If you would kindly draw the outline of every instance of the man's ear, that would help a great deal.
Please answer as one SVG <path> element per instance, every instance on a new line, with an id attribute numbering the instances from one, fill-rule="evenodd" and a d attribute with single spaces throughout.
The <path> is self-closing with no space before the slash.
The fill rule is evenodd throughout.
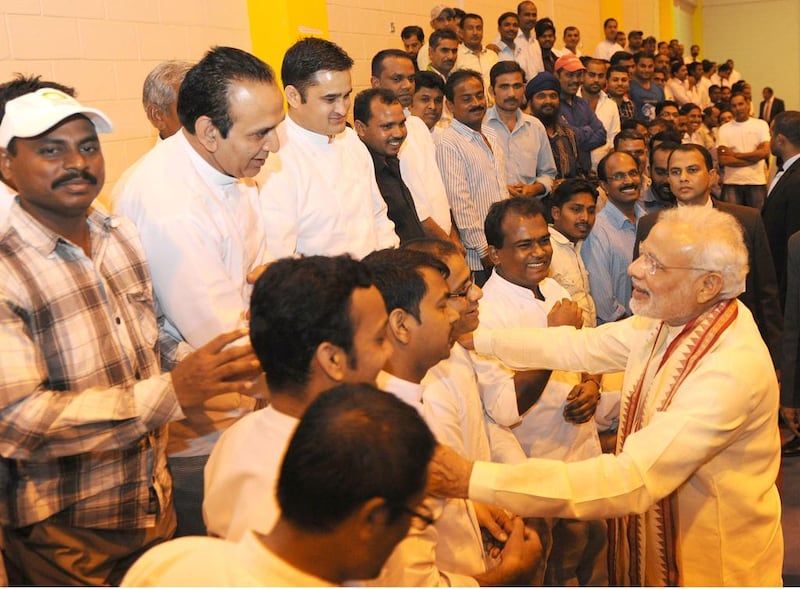
<path id="1" fill-rule="evenodd" d="M 358 120 L 354 120 L 354 129 L 359 137 L 359 138 L 363 139 L 366 131 L 366 126 L 363 122 Z"/>
<path id="2" fill-rule="evenodd" d="M 710 186 L 712 186 L 716 184 L 718 179 L 719 174 L 716 168 L 712 168 L 709 172 L 709 178 Z"/>
<path id="3" fill-rule="evenodd" d="M 410 333 L 408 323 L 411 317 L 404 309 L 396 308 L 389 313 L 387 326 L 388 332 L 392 339 L 402 344 L 408 344 L 410 339 Z"/>
<path id="4" fill-rule="evenodd" d="M 314 355 L 314 360 L 325 375 L 334 382 L 343 382 L 348 362 L 348 357 L 345 351 L 340 347 L 329 342 L 323 342 L 318 345 Z"/>
<path id="5" fill-rule="evenodd" d="M 380 80 L 378 77 L 372 76 L 370 78 L 370 83 L 372 88 L 379 88 L 380 86 Z"/>
<path id="6" fill-rule="evenodd" d="M 500 262 L 496 246 L 488 245 L 488 254 L 489 258 L 493 265 L 498 266 L 500 265 Z"/>
<path id="7" fill-rule="evenodd" d="M 722 275 L 718 272 L 709 272 L 700 278 L 700 284 L 696 294 L 698 303 L 703 304 L 716 299 L 719 295 L 723 287 L 723 280 Z"/>
<path id="8" fill-rule="evenodd" d="M 0 172 L 5 180 L 13 183 L 12 162 L 12 157 L 6 148 L 0 148 Z"/>
<path id="9" fill-rule="evenodd" d="M 362 541 L 368 542 L 385 534 L 386 528 L 390 520 L 390 513 L 386 500 L 381 497 L 374 497 L 365 501 L 353 514 L 350 519 L 354 529 L 353 530 Z"/>
<path id="10" fill-rule="evenodd" d="M 164 114 L 161 108 L 154 104 L 149 104 L 146 108 L 146 114 L 148 119 L 153 126 L 161 133 L 164 131 Z"/>
<path id="11" fill-rule="evenodd" d="M 302 96 L 300 92 L 295 86 L 291 85 L 287 85 L 284 89 L 285 96 L 288 104 L 293 108 L 299 108 L 303 101 Z"/>
<path id="12" fill-rule="evenodd" d="M 218 147 L 218 143 L 221 138 L 219 131 L 208 116 L 202 115 L 195 121 L 195 136 L 197 139 L 206 150 L 212 153 L 216 152 Z"/>

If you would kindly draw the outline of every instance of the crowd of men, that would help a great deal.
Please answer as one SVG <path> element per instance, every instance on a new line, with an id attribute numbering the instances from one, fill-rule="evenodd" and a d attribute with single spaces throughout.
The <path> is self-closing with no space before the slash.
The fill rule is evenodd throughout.
<path id="1" fill-rule="evenodd" d="M 401 31 L 405 50 L 387 48 L 373 56 L 369 88 L 353 96 L 352 58 L 336 43 L 308 36 L 287 49 L 281 67 L 281 90 L 271 67 L 245 50 L 214 46 L 196 63 L 164 61 L 144 81 L 143 106 L 160 139 L 115 185 L 109 210 L 97 202 L 106 174 L 99 135 L 113 130 L 105 113 L 81 104 L 70 86 L 23 75 L 0 85 L 0 459 L 2 550 L 7 583 L 41 585 L 339 585 L 356 581 L 382 586 L 573 585 L 779 585 L 784 554 L 777 479 L 781 455 L 778 413 L 800 441 L 800 118 L 767 88 L 756 119 L 749 86 L 728 63 L 700 60 L 696 44 L 685 59 L 681 44 L 621 31 L 610 17 L 593 56 L 580 55 L 580 30 L 569 25 L 558 50 L 556 25 L 527 0 L 498 18 L 498 36 L 485 44 L 482 16 L 439 5 L 431 9 L 430 36 L 417 26 Z M 769 154 L 777 156 L 778 172 L 768 176 Z M 796 440 L 783 453 L 800 454 Z"/>

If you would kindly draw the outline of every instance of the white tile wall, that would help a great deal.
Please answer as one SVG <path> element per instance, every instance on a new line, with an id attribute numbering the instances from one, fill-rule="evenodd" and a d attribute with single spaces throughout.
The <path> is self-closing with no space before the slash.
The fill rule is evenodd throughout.
<path id="1" fill-rule="evenodd" d="M 100 198 L 105 200 L 122 172 L 155 142 L 155 134 L 144 114 L 141 104 L 142 83 L 147 73 L 162 60 L 169 59 L 198 60 L 211 45 L 230 45 L 250 50 L 251 44 L 246 0 L 0 0 L 0 80 L 9 79 L 14 73 L 35 74 L 75 87 L 81 101 L 104 110 L 114 121 L 115 132 L 101 138 L 106 159 L 106 186 Z"/>

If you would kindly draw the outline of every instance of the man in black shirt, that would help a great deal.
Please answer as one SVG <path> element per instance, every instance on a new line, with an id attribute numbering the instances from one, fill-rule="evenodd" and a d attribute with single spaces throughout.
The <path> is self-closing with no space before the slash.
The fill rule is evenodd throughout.
<path id="1" fill-rule="evenodd" d="M 380 192 L 388 207 L 388 215 L 395 225 L 395 230 L 402 242 L 425 236 L 423 222 L 419 218 L 410 192 L 402 178 L 397 154 L 407 134 L 403 108 L 393 92 L 379 88 L 373 88 L 357 94 L 354 103 L 354 127 L 358 135 L 367 148 L 374 162 L 376 179 Z"/>

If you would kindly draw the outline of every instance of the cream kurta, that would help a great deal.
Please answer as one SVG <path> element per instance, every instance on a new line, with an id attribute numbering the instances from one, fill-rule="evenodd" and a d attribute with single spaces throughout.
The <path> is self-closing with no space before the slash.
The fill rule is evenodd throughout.
<path id="1" fill-rule="evenodd" d="M 746 307 L 738 303 L 738 316 L 679 386 L 667 411 L 655 412 L 653 408 L 668 384 L 664 369 L 656 373 L 649 388 L 643 428 L 628 437 L 620 453 L 572 463 L 533 459 L 518 465 L 475 463 L 470 482 L 470 498 L 498 504 L 525 515 L 570 517 L 589 519 L 648 512 L 654 503 L 676 490 L 678 561 L 681 584 L 721 586 L 781 585 L 783 542 L 780 518 L 780 499 L 774 484 L 780 463 L 780 440 L 777 426 L 778 388 L 769 354 Z M 624 370 L 623 401 L 630 394 L 647 363 L 658 321 L 636 316 L 594 329 L 576 331 L 571 327 L 477 333 L 475 341 L 477 351 L 496 354 L 507 364 L 520 368 L 550 367 L 599 373 Z M 664 348 L 662 344 L 652 361 L 657 365 Z M 648 539 L 655 533 L 648 517 Z M 652 554 L 645 551 L 645 562 L 649 567 Z"/>

